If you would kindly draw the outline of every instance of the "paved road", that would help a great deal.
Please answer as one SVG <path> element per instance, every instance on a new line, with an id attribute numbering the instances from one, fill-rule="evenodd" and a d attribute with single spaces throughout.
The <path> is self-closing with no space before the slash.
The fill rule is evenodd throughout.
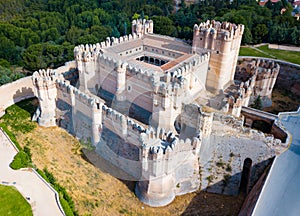
<path id="1" fill-rule="evenodd" d="M 35 173 L 31 171 L 27 171 L 13 170 L 9 167 L 10 162 L 12 161 L 14 156 L 17 152 L 5 135 L 0 129 L 0 184 L 7 185 L 14 185 L 20 192 L 24 197 L 30 197 L 29 203 L 31 204 L 34 216 L 45 216 L 43 215 L 56 216 L 63 215 L 59 208 L 55 198 L 55 194 L 46 183 L 43 182 Z"/>
<path id="2" fill-rule="evenodd" d="M 268 177 L 257 202 L 252 215 L 258 216 L 273 215 L 271 216 L 281 215 L 298 216 L 300 213 L 300 107 L 297 113 L 283 113 L 279 115 L 279 120 L 292 136 L 292 142 L 290 148 L 285 152 L 276 158 L 271 169 Z"/>

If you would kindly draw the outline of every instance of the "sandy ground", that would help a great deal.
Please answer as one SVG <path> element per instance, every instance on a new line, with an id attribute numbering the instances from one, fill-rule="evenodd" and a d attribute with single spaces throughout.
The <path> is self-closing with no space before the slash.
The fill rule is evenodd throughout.
<path id="1" fill-rule="evenodd" d="M 78 141 L 72 136 L 62 129 L 57 127 L 47 128 L 37 127 L 35 130 L 25 135 L 21 134 L 17 135 L 19 142 L 23 146 L 28 145 L 31 149 L 33 161 L 40 170 L 45 167 L 52 172 L 60 184 L 65 187 L 73 199 L 76 207 L 80 215 L 182 215 L 237 215 L 243 201 L 243 197 L 227 196 L 207 193 L 203 192 L 193 193 L 177 197 L 172 203 L 165 207 L 157 208 L 152 208 L 145 205 L 139 201 L 133 193 L 134 183 L 130 182 L 123 182 L 101 171 L 90 163 L 85 160 L 81 152 L 81 147 Z"/>

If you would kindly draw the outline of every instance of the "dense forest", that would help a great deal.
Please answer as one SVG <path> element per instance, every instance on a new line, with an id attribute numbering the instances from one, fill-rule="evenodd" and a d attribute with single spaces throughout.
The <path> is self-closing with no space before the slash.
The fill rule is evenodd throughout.
<path id="1" fill-rule="evenodd" d="M 259 6 L 255 0 L 235 0 L 231 2 L 227 0 L 204 0 L 188 7 L 183 0 L 176 12 L 173 0 L 70 0 L 66 1 L 56 0 L 0 0 L 0 85 L 25 75 L 21 72 L 16 72 L 15 68 L 22 68 L 28 73 L 41 68 L 56 67 L 73 58 L 73 49 L 75 45 L 81 44 L 96 43 L 104 40 L 109 36 L 118 37 L 122 35 L 131 33 L 131 19 L 138 17 L 154 19 L 154 29 L 155 33 L 163 34 L 186 39 L 192 39 L 193 24 L 212 19 L 245 24 L 245 31 L 242 42 L 244 44 L 254 44 L 264 42 L 300 45 L 300 22 L 291 16 L 292 7 L 284 0 L 274 4 L 270 1 L 263 7 Z M 282 8 L 286 8 L 284 14 L 280 13 Z"/>

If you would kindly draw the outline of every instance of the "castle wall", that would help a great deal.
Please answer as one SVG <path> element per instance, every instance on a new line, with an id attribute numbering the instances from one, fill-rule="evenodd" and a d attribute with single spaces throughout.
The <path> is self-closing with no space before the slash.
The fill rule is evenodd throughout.
<path id="1" fill-rule="evenodd" d="M 199 139 L 195 138 L 191 139 L 185 139 L 185 140 L 176 138 L 172 133 L 165 133 L 164 129 L 158 129 L 155 131 L 150 127 L 141 137 L 143 141 L 143 155 L 142 153 L 143 161 L 143 181 L 138 182 L 136 189 L 136 193 L 140 200 L 151 206 L 161 206 L 169 204 L 175 197 L 175 196 L 191 192 L 197 190 L 199 186 L 199 170 L 198 157 L 199 149 L 201 144 Z"/>
<path id="2" fill-rule="evenodd" d="M 209 67 L 209 61 L 210 55 L 208 54 L 201 56 L 199 61 L 196 64 L 196 65 L 186 72 L 186 79 L 188 79 L 189 85 L 189 92 L 192 97 L 192 98 L 196 98 L 200 92 L 206 89 L 207 72 Z"/>
<path id="3" fill-rule="evenodd" d="M 61 74 L 65 72 L 70 71 L 72 69 L 76 68 L 76 64 L 75 59 L 74 61 L 70 61 L 65 63 L 66 64 L 62 66 L 55 69 L 54 70 L 57 74 Z"/>
<path id="4" fill-rule="evenodd" d="M 56 111 L 57 124 L 62 127 L 69 131 L 70 133 L 75 135 L 84 142 L 89 143 L 94 145 L 100 141 L 100 131 L 102 120 L 102 113 L 101 108 L 104 103 L 101 99 L 94 96 L 93 98 L 87 95 L 64 81 L 57 80 L 56 84 L 57 88 Z"/>
<path id="5" fill-rule="evenodd" d="M 108 160 L 116 166 L 122 169 L 130 175 L 134 181 L 140 180 L 142 171 L 141 154 L 141 149 L 142 143 L 138 141 L 140 140 L 140 135 L 145 129 L 131 119 L 114 110 L 103 105 L 102 108 L 102 119 L 101 138 L 100 142 L 96 144 L 96 152 L 107 160 Z M 111 175 L 115 175 L 118 178 L 122 178 L 122 176 L 118 176 L 118 172 L 113 170 Z"/>
<path id="6" fill-rule="evenodd" d="M 0 117 L 5 114 L 5 109 L 14 104 L 25 99 L 34 97 L 35 96 L 34 92 L 34 88 L 33 84 L 32 79 L 31 77 L 24 77 L 13 82 L 0 86 L 0 99 L 1 97 L 0 104 Z"/>
<path id="7" fill-rule="evenodd" d="M 64 120 L 59 123 L 70 132 L 71 132 L 84 142 L 89 143 L 94 145 L 97 153 L 117 167 L 124 170 L 131 176 L 129 180 L 139 180 L 142 172 L 140 158 L 140 154 L 141 143 L 138 142 L 141 133 L 144 129 L 129 118 L 106 106 L 100 98 L 92 97 L 61 81 L 57 82 L 58 91 L 57 102 L 58 114 Z M 112 170 L 111 174 L 118 178 L 122 178 L 119 174 L 118 170 Z M 65 124 L 65 119 L 68 119 L 68 125 Z"/>
<path id="8" fill-rule="evenodd" d="M 137 76 L 128 75 L 127 73 L 126 80 L 126 93 L 125 93 L 127 101 L 128 101 L 137 105 L 150 112 L 152 112 L 153 101 L 152 88 L 151 83 L 149 78 L 145 76 L 143 80 L 143 78 L 141 75 L 139 79 Z"/>
<path id="9" fill-rule="evenodd" d="M 80 71 L 80 77 L 84 77 L 80 79 L 80 89 L 84 92 L 86 88 L 90 92 L 95 94 L 99 94 L 99 90 L 100 88 L 112 94 L 113 95 L 117 96 L 117 91 L 120 87 L 118 83 L 118 66 L 113 61 L 103 57 L 99 57 L 96 63 L 94 61 L 82 63 L 83 65 Z M 121 87 L 124 86 L 122 91 L 120 93 L 129 103 L 133 103 L 150 112 L 152 112 L 152 105 L 153 101 L 151 93 L 152 89 L 150 79 L 147 75 L 142 75 L 140 71 L 136 71 L 127 68 L 125 71 L 126 75 L 126 80 L 122 81 Z M 117 98 L 110 98 L 113 99 L 119 99 Z"/>
<path id="10" fill-rule="evenodd" d="M 253 88 L 253 92 L 250 97 L 249 102 L 250 104 L 254 102 L 259 95 L 262 100 L 262 104 L 264 107 L 271 106 L 272 102 L 271 100 L 272 92 L 278 76 L 280 68 L 279 64 L 278 64 L 273 61 L 269 61 L 261 59 L 256 60 L 250 59 L 246 59 L 240 63 L 237 67 L 235 79 L 240 80 L 249 77 L 255 76 L 253 80 L 255 81 Z"/>

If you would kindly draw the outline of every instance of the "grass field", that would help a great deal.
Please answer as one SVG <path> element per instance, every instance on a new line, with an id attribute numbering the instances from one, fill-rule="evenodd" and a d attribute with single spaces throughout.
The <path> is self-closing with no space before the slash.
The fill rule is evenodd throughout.
<path id="1" fill-rule="evenodd" d="M 250 47 L 241 47 L 239 52 L 239 56 L 250 56 L 261 57 L 272 58 L 272 57 L 256 50 Z"/>
<path id="2" fill-rule="evenodd" d="M 265 45 L 261 46 L 256 48 L 258 49 L 255 49 L 251 47 L 241 47 L 240 50 L 239 55 L 242 56 L 254 56 L 259 57 L 274 58 L 285 61 L 293 63 L 298 64 L 300 65 L 300 52 L 290 51 L 281 50 L 271 49 L 268 48 L 268 45 Z"/>
<path id="3" fill-rule="evenodd" d="M 0 185 L 0 215 L 18 216 L 22 215 L 23 216 L 29 216 L 33 215 L 32 212 L 31 207 L 27 201 L 25 199 L 14 187 L 10 186 L 6 186 Z"/>

